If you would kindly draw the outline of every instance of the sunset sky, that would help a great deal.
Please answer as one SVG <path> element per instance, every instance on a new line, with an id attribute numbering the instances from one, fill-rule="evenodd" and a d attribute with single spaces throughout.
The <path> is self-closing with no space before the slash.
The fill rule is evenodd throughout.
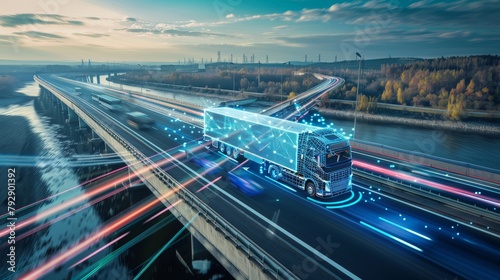
<path id="1" fill-rule="evenodd" d="M 308 61 L 326 61 L 355 59 L 355 52 L 361 53 L 366 59 L 391 57 L 433 57 L 481 54 L 500 54 L 500 0 L 470 1 L 356 1 L 352 2 L 332 1 L 305 1 L 297 0 L 279 1 L 241 0 L 145 1 L 115 0 L 102 1 L 60 0 L 42 0 L 8 1 L 2 0 L 0 6 L 0 60 L 34 60 L 73 61 L 77 64 L 80 60 L 132 62 L 174 62 L 193 59 L 197 62 L 217 59 L 217 51 L 221 51 L 221 60 L 229 61 L 231 53 L 235 62 L 242 62 L 242 55 L 255 56 L 255 61 L 265 62 L 267 54 L 270 62 L 304 61 L 307 54 Z"/>

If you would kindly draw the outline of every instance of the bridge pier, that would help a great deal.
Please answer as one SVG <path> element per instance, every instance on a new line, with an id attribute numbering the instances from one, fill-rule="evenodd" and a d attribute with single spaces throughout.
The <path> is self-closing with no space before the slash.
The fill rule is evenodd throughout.
<path id="1" fill-rule="evenodd" d="M 88 128 L 88 126 L 82 119 L 78 117 L 78 121 L 79 129 L 83 129 Z"/>
<path id="2" fill-rule="evenodd" d="M 70 122 L 70 123 L 78 121 L 79 119 L 75 112 L 69 107 L 67 107 L 68 117 L 68 122 Z"/>
<path id="3" fill-rule="evenodd" d="M 96 80 L 97 84 L 100 84 L 100 76 L 98 75 L 96 75 Z"/>

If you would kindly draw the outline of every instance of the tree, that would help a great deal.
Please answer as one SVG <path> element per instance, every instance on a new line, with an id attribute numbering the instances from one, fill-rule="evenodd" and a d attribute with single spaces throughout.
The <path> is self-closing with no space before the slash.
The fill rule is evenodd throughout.
<path id="1" fill-rule="evenodd" d="M 357 111 L 363 111 L 367 109 L 368 107 L 369 100 L 367 96 L 365 95 L 361 95 L 358 101 Z"/>
<path id="2" fill-rule="evenodd" d="M 384 91 L 382 95 L 382 100 L 387 101 L 391 101 L 394 99 L 393 88 L 393 84 L 392 80 L 388 80 L 385 85 L 385 87 Z"/>
<path id="3" fill-rule="evenodd" d="M 240 81 L 240 88 L 243 90 L 247 90 L 248 88 L 248 79 L 246 78 L 241 78 Z"/>
<path id="4" fill-rule="evenodd" d="M 397 91 L 397 102 L 400 104 L 404 104 L 405 102 L 402 88 L 400 86 Z"/>

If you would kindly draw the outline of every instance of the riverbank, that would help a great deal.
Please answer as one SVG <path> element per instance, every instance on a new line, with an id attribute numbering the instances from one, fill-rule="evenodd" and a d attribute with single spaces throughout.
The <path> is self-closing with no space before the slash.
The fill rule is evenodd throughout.
<path id="1" fill-rule="evenodd" d="M 366 122 L 384 124 L 394 124 L 411 126 L 416 127 L 429 128 L 443 130 L 447 130 L 459 132 L 466 132 L 490 135 L 500 135 L 500 126 L 497 124 L 482 122 L 468 121 L 470 122 L 459 122 L 446 120 L 426 119 L 415 119 L 406 117 L 396 116 L 397 114 L 391 116 L 387 115 L 376 115 L 363 112 L 357 112 L 356 121 L 359 122 Z M 317 111 L 324 116 L 327 116 L 339 119 L 343 119 L 354 120 L 355 115 L 353 111 L 336 110 L 328 108 L 318 108 Z"/>

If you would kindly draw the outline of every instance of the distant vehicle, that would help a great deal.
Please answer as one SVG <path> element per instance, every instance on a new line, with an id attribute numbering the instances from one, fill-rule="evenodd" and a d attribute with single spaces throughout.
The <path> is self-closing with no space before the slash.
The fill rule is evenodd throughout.
<path id="1" fill-rule="evenodd" d="M 117 111 L 121 109 L 120 102 L 121 104 L 121 100 L 116 98 L 105 95 L 99 95 L 98 98 L 99 104 L 111 111 Z"/>
<path id="2" fill-rule="evenodd" d="M 207 174 L 214 175 L 222 175 L 225 173 L 223 168 L 216 163 L 216 162 L 206 159 L 202 157 L 194 156 L 191 160 L 193 163 L 199 167 L 203 168 L 207 171 L 208 169 Z"/>
<path id="3" fill-rule="evenodd" d="M 352 166 L 351 149 L 348 140 L 330 128 L 321 128 L 254 113 L 225 107 L 221 108 L 212 108 L 204 110 L 204 139 L 210 141 L 213 147 L 218 148 L 220 152 L 239 160 L 246 158 L 260 165 L 262 174 L 267 175 L 276 180 L 282 181 L 306 191 L 309 196 L 326 198 L 349 192 L 352 188 Z"/>
<path id="4" fill-rule="evenodd" d="M 246 194 L 250 196 L 252 196 L 260 194 L 264 191 L 264 189 L 261 185 L 251 178 L 251 174 L 250 173 L 242 175 L 238 175 L 234 173 L 230 172 L 229 171 L 228 176 L 229 183 Z"/>
<path id="5" fill-rule="evenodd" d="M 98 103 L 99 99 L 99 95 L 95 94 L 92 94 L 92 100 L 97 101 Z"/>
<path id="6" fill-rule="evenodd" d="M 155 122 L 153 119 L 152 119 L 147 115 L 141 112 L 131 112 L 127 113 L 127 123 L 131 126 L 137 129 L 148 129 L 152 128 Z"/>
<path id="7" fill-rule="evenodd" d="M 76 95 L 80 95 L 82 92 L 82 88 L 78 87 L 76 87 L 75 86 L 74 91 Z"/>

